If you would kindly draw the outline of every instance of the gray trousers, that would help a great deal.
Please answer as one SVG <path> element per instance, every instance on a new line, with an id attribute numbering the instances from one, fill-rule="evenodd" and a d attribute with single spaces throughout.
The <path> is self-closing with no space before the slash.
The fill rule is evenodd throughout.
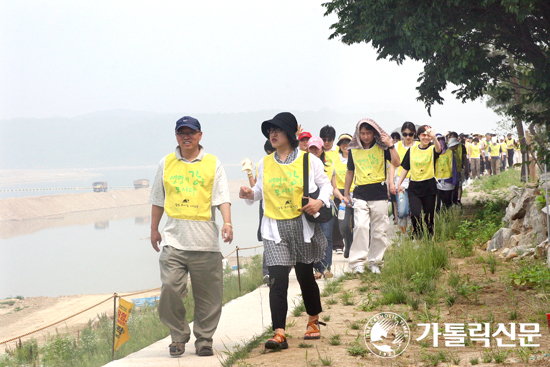
<path id="1" fill-rule="evenodd" d="M 191 278 L 192 292 L 195 304 L 193 332 L 196 338 L 195 346 L 197 350 L 204 346 L 212 346 L 212 337 L 217 327 L 221 315 L 223 295 L 223 273 L 221 252 L 186 251 L 177 249 L 170 246 L 163 246 L 159 259 L 162 287 L 158 310 L 160 319 L 170 330 L 173 342 L 188 342 L 190 338 L 190 328 L 186 319 L 186 311 L 182 298 L 186 289 L 188 274 Z"/>

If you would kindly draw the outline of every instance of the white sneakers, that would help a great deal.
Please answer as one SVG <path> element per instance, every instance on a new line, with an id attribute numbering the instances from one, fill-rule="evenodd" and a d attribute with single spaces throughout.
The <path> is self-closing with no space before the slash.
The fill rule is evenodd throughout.
<path id="1" fill-rule="evenodd" d="M 381 272 L 380 268 L 376 265 L 373 264 L 369 266 L 369 270 L 374 274 L 380 274 Z"/>
<path id="2" fill-rule="evenodd" d="M 335 254 L 342 254 L 344 253 L 343 249 L 339 249 L 341 248 L 335 250 Z"/>
<path id="3" fill-rule="evenodd" d="M 365 271 L 365 267 L 362 265 L 356 265 L 355 267 L 351 268 L 351 271 L 354 273 L 364 273 Z M 381 272 L 381 270 L 379 266 L 372 264 L 370 265 L 369 266 L 369 271 L 373 273 L 374 274 L 380 274 Z"/>

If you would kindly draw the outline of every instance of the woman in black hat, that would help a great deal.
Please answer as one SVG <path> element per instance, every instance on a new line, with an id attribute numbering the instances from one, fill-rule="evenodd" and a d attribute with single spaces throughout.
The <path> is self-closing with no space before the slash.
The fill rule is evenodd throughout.
<path id="1" fill-rule="evenodd" d="M 296 137 L 297 121 L 290 112 L 278 113 L 273 119 L 262 122 L 262 132 L 270 141 L 276 152 L 263 158 L 258 165 L 258 175 L 256 184 L 253 188 L 241 187 L 239 197 L 246 200 L 250 206 L 254 201 L 263 199 L 264 214 L 261 227 L 264 249 L 264 255 L 269 269 L 270 287 L 270 305 L 273 328 L 275 335 L 264 344 L 267 349 L 288 348 L 285 335 L 286 317 L 288 306 L 287 300 L 288 282 L 288 266 L 294 266 L 304 302 L 309 318 L 304 339 L 320 339 L 319 323 L 319 314 L 322 310 L 319 289 L 313 275 L 313 264 L 324 259 L 327 242 L 318 224 L 309 223 L 301 213 L 315 214 L 324 206 L 331 206 L 329 201 L 333 188 L 324 171 L 324 164 L 317 158 L 309 154 L 309 193 L 319 192 L 317 199 L 308 198 L 308 204 L 302 207 L 304 152 L 299 149 Z"/>

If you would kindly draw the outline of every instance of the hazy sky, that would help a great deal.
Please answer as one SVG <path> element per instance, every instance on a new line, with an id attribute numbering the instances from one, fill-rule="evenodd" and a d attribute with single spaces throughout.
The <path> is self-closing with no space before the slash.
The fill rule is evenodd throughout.
<path id="1" fill-rule="evenodd" d="M 241 112 L 271 109 L 294 111 L 317 111 L 324 108 L 336 111 L 357 113 L 357 118 L 384 116 L 392 112 L 404 120 L 432 124 L 440 130 L 478 131 L 483 132 L 494 129 L 499 118 L 480 101 L 463 104 L 447 92 L 445 106 L 434 106 L 430 120 L 422 104 L 416 101 L 417 93 L 415 89 L 423 65 L 410 61 L 401 66 L 384 60 L 376 61 L 376 52 L 367 44 L 347 46 L 336 40 L 328 40 L 330 25 L 336 21 L 335 16 L 325 17 L 321 1 L 258 1 L 76 1 L 0 0 L 0 119 L 27 117 L 39 118 L 57 116 L 70 117 L 87 113 L 115 109 L 158 112 Z"/>

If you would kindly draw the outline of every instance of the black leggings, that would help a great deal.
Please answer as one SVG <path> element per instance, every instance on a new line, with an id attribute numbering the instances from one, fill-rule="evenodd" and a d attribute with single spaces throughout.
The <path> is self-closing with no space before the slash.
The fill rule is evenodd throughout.
<path id="1" fill-rule="evenodd" d="M 434 216 L 436 200 L 436 194 L 429 195 L 421 197 L 416 196 L 409 190 L 409 204 L 411 219 L 413 230 L 413 236 L 418 238 L 422 237 L 423 231 L 422 229 L 424 221 L 428 234 L 433 235 L 434 229 Z"/>
<path id="2" fill-rule="evenodd" d="M 514 154 L 514 149 L 507 149 L 507 156 L 508 164 L 508 168 L 509 170 L 512 166 L 513 168 Z"/>
<path id="3" fill-rule="evenodd" d="M 288 309 L 287 297 L 289 281 L 289 275 L 288 266 L 268 266 L 271 286 L 269 296 L 273 330 L 281 328 L 285 330 L 286 324 L 286 317 Z M 319 289 L 314 277 L 313 268 L 313 263 L 307 264 L 297 262 L 295 266 L 295 271 L 301 290 L 307 314 L 311 316 L 319 314 L 322 310 Z"/>
<path id="4" fill-rule="evenodd" d="M 454 190 L 442 190 L 438 189 L 437 192 L 437 198 L 436 211 L 439 211 L 443 207 L 447 209 L 451 207 L 454 200 L 453 198 L 453 194 Z M 457 189 L 457 193 L 458 191 L 458 185 L 456 185 Z"/>

